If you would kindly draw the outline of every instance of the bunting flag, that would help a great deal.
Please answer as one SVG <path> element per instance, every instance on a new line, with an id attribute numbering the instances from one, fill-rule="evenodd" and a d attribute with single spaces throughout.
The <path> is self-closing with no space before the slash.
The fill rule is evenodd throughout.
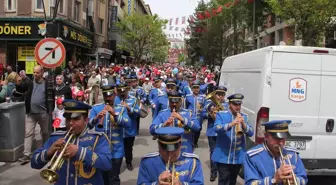
<path id="1" fill-rule="evenodd" d="M 182 18 L 182 24 L 185 24 L 186 22 L 186 17 L 184 15 Z"/>

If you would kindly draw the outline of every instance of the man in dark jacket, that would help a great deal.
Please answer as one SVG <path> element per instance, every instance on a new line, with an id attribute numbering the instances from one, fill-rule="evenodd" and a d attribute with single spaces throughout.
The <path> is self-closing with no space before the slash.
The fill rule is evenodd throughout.
<path id="1" fill-rule="evenodd" d="M 48 82 L 43 76 L 44 72 L 43 67 L 39 66 L 34 66 L 34 80 L 29 84 L 28 89 L 26 95 L 26 99 L 25 103 L 26 107 L 26 120 L 25 133 L 24 148 L 23 157 L 18 160 L 23 164 L 30 162 L 30 160 L 32 149 L 32 145 L 35 132 L 35 129 L 37 122 L 40 126 L 42 135 L 43 143 L 45 143 L 49 136 L 49 113 L 53 110 L 48 110 L 48 103 L 47 99 L 48 95 L 47 89 Z"/>

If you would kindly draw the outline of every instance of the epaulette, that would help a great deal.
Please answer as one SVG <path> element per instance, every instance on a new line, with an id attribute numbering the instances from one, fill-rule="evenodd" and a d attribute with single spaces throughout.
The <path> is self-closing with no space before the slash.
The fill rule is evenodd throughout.
<path id="1" fill-rule="evenodd" d="M 92 107 L 103 105 L 105 103 L 97 103 L 99 104 L 94 104 Z"/>
<path id="2" fill-rule="evenodd" d="M 205 97 L 207 96 L 203 94 L 199 94 L 199 96 L 204 97 Z"/>
<path id="3" fill-rule="evenodd" d="M 93 130 L 88 130 L 87 132 L 90 134 L 99 135 L 103 135 L 104 133 L 105 132 L 100 132 Z"/>
<path id="4" fill-rule="evenodd" d="M 186 97 L 191 96 L 193 95 L 191 94 L 187 94 Z"/>
<path id="5" fill-rule="evenodd" d="M 187 157 L 199 159 L 199 156 L 197 155 L 196 154 L 183 152 L 182 155 L 182 156 Z"/>
<path id="6" fill-rule="evenodd" d="M 158 97 L 161 97 L 167 95 L 164 93 L 160 94 L 158 94 Z"/>
<path id="7" fill-rule="evenodd" d="M 162 109 L 164 110 L 160 110 L 159 113 L 162 112 L 170 110 L 168 109 Z"/>
<path id="8" fill-rule="evenodd" d="M 64 135 L 68 132 L 66 131 L 56 131 L 52 133 L 51 132 L 51 136 L 62 135 Z"/>
<path id="9" fill-rule="evenodd" d="M 283 148 L 287 151 L 296 152 L 294 153 L 299 153 L 296 149 L 291 147 L 286 146 Z"/>
<path id="10" fill-rule="evenodd" d="M 260 146 L 262 147 L 256 148 L 251 149 L 246 152 L 249 157 L 255 156 L 257 154 L 262 153 L 260 152 L 264 151 L 264 147 Z"/>
<path id="11" fill-rule="evenodd" d="M 223 111 L 218 111 L 218 113 L 227 113 L 229 111 L 225 110 L 221 110 Z"/>
<path id="12" fill-rule="evenodd" d="M 150 153 L 149 153 L 143 156 L 142 158 L 147 158 L 159 156 L 159 152 L 152 152 Z"/>

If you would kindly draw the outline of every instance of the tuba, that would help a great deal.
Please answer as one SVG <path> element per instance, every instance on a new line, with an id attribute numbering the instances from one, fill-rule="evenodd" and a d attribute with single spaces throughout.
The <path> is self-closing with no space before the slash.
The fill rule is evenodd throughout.
<path id="1" fill-rule="evenodd" d="M 59 177 L 59 176 L 56 171 L 61 169 L 62 165 L 64 164 L 64 160 L 63 156 L 66 149 L 69 144 L 75 141 L 74 136 L 74 134 L 71 134 L 72 127 L 71 127 L 64 137 L 65 141 L 67 138 L 67 140 L 62 149 L 55 152 L 55 153 L 51 159 L 50 164 L 47 169 L 42 170 L 40 173 L 40 175 L 42 178 L 50 183 L 55 183 L 58 181 Z"/>
<path id="2" fill-rule="evenodd" d="M 289 179 L 285 180 L 284 179 L 283 185 L 299 185 L 297 181 L 296 176 L 293 170 L 293 168 L 290 173 L 291 174 L 293 178 L 293 182 L 292 183 Z M 284 155 L 283 154 L 282 148 L 280 147 L 279 146 L 280 158 L 281 164 L 288 164 L 288 165 L 292 166 L 290 161 L 291 160 L 287 158 L 287 163 L 286 163 L 286 159 Z"/>
<path id="3" fill-rule="evenodd" d="M 215 111 L 209 114 L 213 115 L 212 116 L 214 120 L 216 118 L 213 116 L 215 116 L 217 112 L 222 111 L 226 110 L 225 109 L 223 105 L 216 99 L 215 95 L 216 91 L 214 91 L 210 93 L 206 96 L 206 99 L 210 99 L 215 105 Z"/>
<path id="4" fill-rule="evenodd" d="M 149 113 L 149 109 L 147 105 L 146 105 L 140 101 L 140 97 L 138 96 L 136 96 L 136 104 L 139 105 L 140 111 L 140 117 L 142 118 L 146 118 Z"/>

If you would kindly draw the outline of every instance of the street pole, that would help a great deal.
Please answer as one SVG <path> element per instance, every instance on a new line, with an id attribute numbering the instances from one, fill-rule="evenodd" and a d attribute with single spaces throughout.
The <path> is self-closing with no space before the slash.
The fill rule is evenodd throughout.
<path id="1" fill-rule="evenodd" d="M 256 18 L 255 12 L 256 4 L 256 0 L 253 2 L 253 37 L 252 35 L 253 43 L 252 41 L 253 45 L 253 50 L 257 49 L 255 47 L 256 43 L 255 45 L 255 38 L 256 40 L 255 36 L 256 32 L 255 34 L 255 23 L 256 25 L 255 21 L 256 23 L 255 16 Z"/>

